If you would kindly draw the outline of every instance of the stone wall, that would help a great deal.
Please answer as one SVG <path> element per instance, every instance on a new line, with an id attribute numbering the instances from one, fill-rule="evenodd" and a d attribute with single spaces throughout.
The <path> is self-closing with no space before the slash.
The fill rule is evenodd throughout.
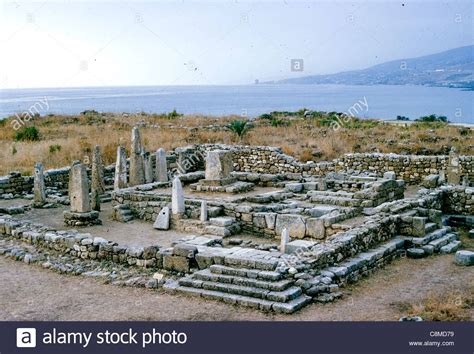
<path id="1" fill-rule="evenodd" d="M 441 187 L 440 189 L 443 193 L 443 212 L 447 214 L 455 214 L 470 215 L 474 215 L 474 188 L 468 188 L 460 186 L 450 186 L 446 187 Z"/>
<path id="2" fill-rule="evenodd" d="M 374 154 L 347 154 L 340 158 L 329 162 L 311 162 L 303 163 L 292 157 L 283 153 L 279 148 L 262 146 L 236 146 L 220 144 L 204 144 L 200 145 L 193 145 L 175 150 L 176 155 L 182 154 L 182 160 L 179 164 L 189 166 L 186 171 L 195 171 L 203 168 L 207 151 L 216 149 L 231 150 L 233 154 L 234 170 L 240 172 L 247 172 L 267 174 L 302 174 L 306 176 L 323 176 L 329 172 L 370 172 L 381 177 L 386 171 L 394 171 L 399 179 L 403 179 L 410 184 L 419 184 L 427 175 L 440 173 L 438 171 L 446 171 L 448 164 L 448 156 L 427 156 L 372 153 Z M 460 156 L 461 178 L 466 177 L 470 183 L 474 183 L 474 156 Z"/>

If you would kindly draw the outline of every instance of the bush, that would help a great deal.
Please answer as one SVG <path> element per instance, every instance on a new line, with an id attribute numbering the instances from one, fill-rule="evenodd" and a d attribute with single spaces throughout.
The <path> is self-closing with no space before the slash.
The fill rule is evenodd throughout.
<path id="1" fill-rule="evenodd" d="M 396 120 L 401 121 L 409 121 L 410 119 L 409 117 L 397 115 Z"/>
<path id="2" fill-rule="evenodd" d="M 261 115 L 260 114 L 259 119 L 263 119 L 270 120 L 274 119 L 273 115 L 271 114 L 266 113 Z"/>
<path id="3" fill-rule="evenodd" d="M 416 120 L 416 121 L 421 122 L 438 122 L 447 123 L 448 121 L 446 116 L 437 116 L 436 114 L 432 114 L 428 116 L 423 116 L 417 119 Z"/>
<path id="4" fill-rule="evenodd" d="M 179 113 L 178 113 L 175 108 L 172 112 L 170 112 L 166 115 L 167 119 L 173 119 L 178 118 L 184 115 Z"/>
<path id="5" fill-rule="evenodd" d="M 61 145 L 53 144 L 55 145 L 50 145 L 49 148 L 49 152 L 52 153 L 53 153 L 61 151 Z"/>
<path id="6" fill-rule="evenodd" d="M 228 126 L 228 128 L 232 131 L 240 138 L 242 138 L 245 133 L 252 128 L 248 121 L 242 120 L 233 120 Z"/>
<path id="7" fill-rule="evenodd" d="M 274 127 L 284 126 L 288 126 L 292 123 L 288 120 L 275 118 L 272 118 L 270 124 Z"/>
<path id="8" fill-rule="evenodd" d="M 31 127 L 23 127 L 18 130 L 15 134 L 14 139 L 16 141 L 38 141 L 40 138 L 39 130 L 34 126 L 29 126 Z"/>

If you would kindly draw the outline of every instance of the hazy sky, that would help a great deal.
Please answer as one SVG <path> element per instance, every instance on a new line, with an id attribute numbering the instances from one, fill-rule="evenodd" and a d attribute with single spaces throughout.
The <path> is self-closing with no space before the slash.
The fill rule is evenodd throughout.
<path id="1" fill-rule="evenodd" d="M 323 74 L 366 67 L 386 61 L 429 54 L 473 43 L 473 6 L 471 0 L 461 1 L 322 1 L 166 1 L 131 2 L 117 1 L 84 1 L 0 2 L 0 87 L 6 88 L 138 85 L 224 84 L 241 84 L 313 74 Z M 304 59 L 304 72 L 290 72 L 290 59 Z"/>

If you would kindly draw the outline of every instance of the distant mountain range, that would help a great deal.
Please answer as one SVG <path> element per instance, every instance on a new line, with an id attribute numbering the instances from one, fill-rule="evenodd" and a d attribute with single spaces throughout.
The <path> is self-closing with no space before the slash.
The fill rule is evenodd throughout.
<path id="1" fill-rule="evenodd" d="M 269 82 L 266 83 L 291 84 L 337 84 L 360 85 L 419 85 L 462 88 L 474 89 L 474 45 L 457 48 L 435 54 L 414 58 L 396 60 L 380 64 L 361 70 L 357 70 L 325 75 L 315 75 Z"/>

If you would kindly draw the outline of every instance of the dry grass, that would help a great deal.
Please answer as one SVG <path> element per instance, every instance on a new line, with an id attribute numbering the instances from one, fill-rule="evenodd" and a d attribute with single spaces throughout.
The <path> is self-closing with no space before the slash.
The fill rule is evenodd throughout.
<path id="1" fill-rule="evenodd" d="M 163 115 L 149 114 L 125 115 L 107 113 L 71 116 L 52 116 L 36 118 L 28 124 L 36 126 L 40 130 L 41 140 L 37 142 L 15 142 L 11 119 L 1 123 L 0 134 L 0 175 L 16 170 L 30 174 L 35 161 L 42 161 L 46 168 L 55 168 L 68 165 L 74 160 L 90 160 L 91 148 L 97 144 L 102 148 L 104 161 L 108 164 L 114 162 L 117 145 L 121 144 L 129 150 L 130 144 L 131 127 L 137 124 L 144 125 L 141 129 L 144 145 L 150 152 L 162 147 L 169 150 L 179 146 L 196 143 L 216 143 L 278 146 L 286 153 L 304 161 L 329 160 L 350 152 L 387 152 L 417 154 L 446 154 L 451 146 L 455 146 L 461 154 L 474 154 L 474 132 L 468 129 L 451 126 L 419 125 L 406 128 L 398 126 L 382 124 L 340 129 L 336 131 L 321 125 L 318 121 L 299 118 L 292 120 L 290 126 L 271 126 L 265 121 L 259 122 L 240 140 L 231 132 L 225 128 L 229 121 L 239 118 L 235 116 L 219 117 L 212 117 L 193 115 L 170 119 Z M 60 151 L 50 151 L 51 145 L 60 145 Z"/>
<path id="2" fill-rule="evenodd" d="M 462 291 L 458 290 L 451 293 L 438 294 L 436 293 L 431 293 L 421 301 L 417 302 L 403 302 L 395 304 L 402 314 L 410 316 L 419 316 L 426 321 L 468 321 L 472 320 L 471 315 L 474 303 L 474 287 L 472 287 Z"/>

